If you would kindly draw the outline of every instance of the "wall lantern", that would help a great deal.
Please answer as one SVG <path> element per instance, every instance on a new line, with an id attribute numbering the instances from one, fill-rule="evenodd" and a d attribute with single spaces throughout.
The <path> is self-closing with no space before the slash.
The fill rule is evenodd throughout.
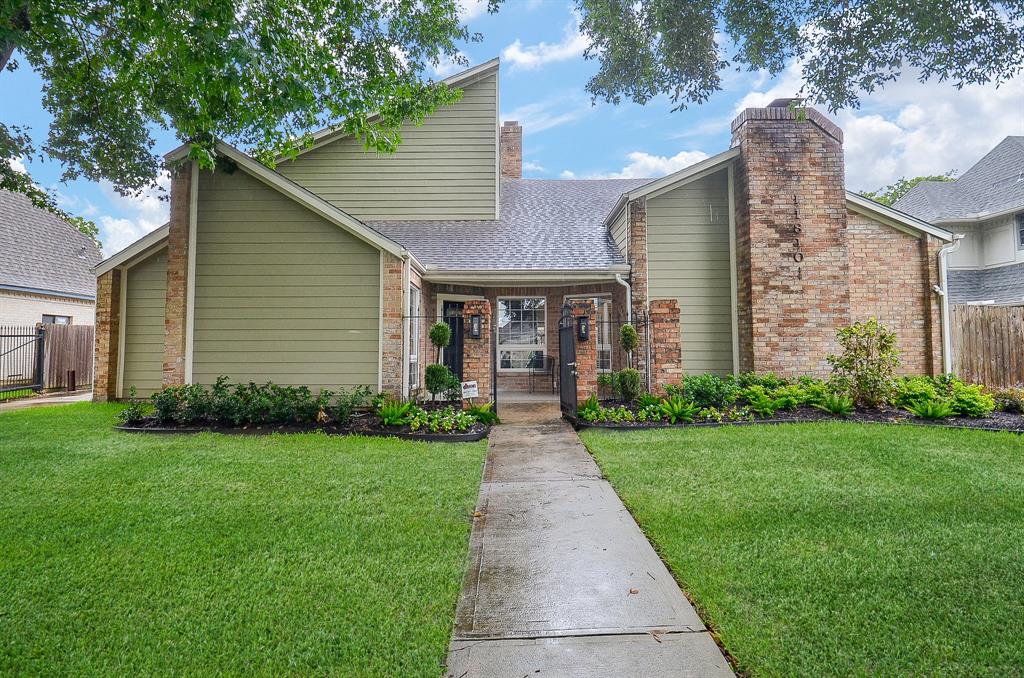
<path id="1" fill-rule="evenodd" d="M 590 324 L 588 316 L 579 316 L 577 319 L 577 329 L 578 339 L 582 342 L 588 341 L 590 332 Z"/>
<path id="2" fill-rule="evenodd" d="M 474 314 L 470 316 L 470 338 L 477 339 L 481 338 L 482 330 L 482 316 L 479 314 Z"/>

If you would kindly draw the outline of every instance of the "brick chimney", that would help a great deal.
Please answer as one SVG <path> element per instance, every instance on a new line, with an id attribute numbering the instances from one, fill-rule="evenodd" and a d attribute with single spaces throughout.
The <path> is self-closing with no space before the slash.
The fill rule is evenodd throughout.
<path id="1" fill-rule="evenodd" d="M 830 370 L 825 357 L 836 350 L 835 331 L 850 324 L 850 292 L 842 130 L 819 111 L 794 105 L 793 99 L 777 99 L 764 108 L 747 108 L 732 123 L 732 145 L 741 148 L 735 174 L 740 363 L 741 370 L 772 371 L 786 375 L 811 374 L 825 376 Z"/>
<path id="2" fill-rule="evenodd" d="M 500 176 L 504 178 L 522 178 L 522 128 L 517 121 L 505 121 L 500 130 Z"/>

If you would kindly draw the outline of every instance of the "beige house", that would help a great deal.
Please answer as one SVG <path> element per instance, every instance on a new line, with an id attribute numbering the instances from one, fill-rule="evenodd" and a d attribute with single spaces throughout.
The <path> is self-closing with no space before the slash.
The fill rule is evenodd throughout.
<path id="1" fill-rule="evenodd" d="M 733 124 L 733 147 L 694 166 L 660 179 L 600 180 L 522 179 L 522 129 L 515 121 L 498 122 L 499 65 L 495 59 L 447 80 L 464 92 L 461 101 L 402 131 L 403 143 L 394 155 L 367 153 L 359 141 L 334 131 L 318 134 L 311 148 L 271 170 L 224 143 L 217 171 L 200 171 L 187 161 L 184 147 L 166 156 L 174 171 L 170 223 L 98 265 L 97 399 L 124 397 L 132 385 L 144 396 L 169 383 L 211 383 L 216 377 L 335 388 L 365 384 L 403 396 L 421 390 L 429 323 L 443 318 L 456 328 L 456 343 L 442 358 L 465 379 L 475 379 L 487 393 L 493 372 L 501 389 L 525 389 L 539 364 L 558 361 L 558 324 L 565 305 L 591 320 L 594 371 L 621 368 L 613 337 L 625 321 L 645 328 L 636 358 L 656 389 L 688 372 L 766 371 L 822 374 L 838 327 L 877 315 L 899 332 L 907 371 L 934 373 L 944 370 L 941 253 L 952 237 L 947 231 L 844 191 L 841 130 L 814 109 L 799 117 L 784 105 L 744 111 Z"/>
<path id="2" fill-rule="evenodd" d="M 100 251 L 91 239 L 51 212 L 36 207 L 26 196 L 0 190 L 0 326 L 28 327 L 41 323 L 88 325 L 94 324 L 95 290 L 95 277 L 91 270 L 101 259 Z"/>

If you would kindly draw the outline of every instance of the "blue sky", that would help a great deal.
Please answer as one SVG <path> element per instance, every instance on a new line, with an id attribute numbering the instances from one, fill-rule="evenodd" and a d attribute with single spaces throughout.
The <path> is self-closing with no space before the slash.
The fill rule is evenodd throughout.
<path id="1" fill-rule="evenodd" d="M 724 73 L 724 89 L 705 104 L 674 113 L 667 98 L 660 97 L 645 105 L 592 103 L 583 88 L 598 66 L 581 58 L 586 42 L 579 36 L 570 3 L 559 0 L 506 0 L 498 15 L 484 12 L 485 0 L 460 0 L 470 29 L 485 36 L 482 42 L 466 44 L 462 50 L 474 65 L 500 55 L 501 119 L 517 119 L 524 127 L 524 176 L 540 178 L 625 176 L 660 176 L 728 148 L 730 120 L 744 107 L 763 105 L 777 96 L 793 96 L 801 86 L 797 63 L 773 79 L 762 73 Z M 1024 77 L 999 87 L 970 87 L 959 91 L 944 83 L 919 84 L 910 73 L 881 92 L 863 99 L 861 109 L 840 111 L 832 117 L 844 128 L 848 187 L 855 190 L 876 188 L 901 177 L 966 169 L 1007 134 L 1024 135 Z M 98 222 L 106 255 L 112 253 L 165 222 L 167 204 L 150 194 L 134 199 L 119 196 L 107 185 L 80 180 L 66 185 L 58 183 L 61 171 L 60 166 L 35 160 L 25 164 L 37 182 L 56 191 L 63 208 Z M 0 102 L 0 115 L 5 122 L 30 126 L 39 146 L 45 138 L 49 117 L 41 106 L 41 80 L 26 67 L 2 74 L 5 95 Z M 178 146 L 171 133 L 156 131 L 158 153 Z M 452 74 L 442 68 L 436 77 Z"/>

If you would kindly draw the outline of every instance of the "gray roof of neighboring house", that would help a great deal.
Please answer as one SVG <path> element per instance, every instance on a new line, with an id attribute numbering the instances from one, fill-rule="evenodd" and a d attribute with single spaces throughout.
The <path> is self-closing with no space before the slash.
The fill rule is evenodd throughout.
<path id="1" fill-rule="evenodd" d="M 452 270 L 587 270 L 627 264 L 603 223 L 621 194 L 648 183 L 650 179 L 552 180 L 502 178 L 500 182 L 500 217 L 496 220 L 432 221 L 367 221 L 368 225 L 407 248 L 427 267 Z"/>
<path id="2" fill-rule="evenodd" d="M 90 269 L 103 258 L 91 239 L 52 213 L 37 207 L 23 195 L 0 190 L 0 287 L 13 287 L 95 299 L 96 279 Z"/>
<path id="3" fill-rule="evenodd" d="M 1024 210 L 1024 137 L 1008 136 L 959 178 L 952 182 L 921 182 L 894 204 L 895 208 L 926 221 L 951 220 L 971 220 L 1020 207 Z"/>

